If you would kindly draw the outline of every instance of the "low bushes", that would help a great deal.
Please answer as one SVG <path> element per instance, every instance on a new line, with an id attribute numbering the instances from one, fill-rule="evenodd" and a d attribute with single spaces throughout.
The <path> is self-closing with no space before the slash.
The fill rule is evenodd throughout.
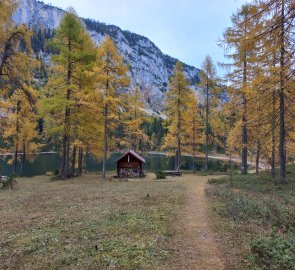
<path id="1" fill-rule="evenodd" d="M 214 210 L 217 215 L 215 219 L 217 230 L 224 242 L 230 241 L 233 245 L 227 249 L 233 249 L 232 254 L 237 254 L 234 250 L 243 250 L 243 254 L 239 254 L 240 259 L 234 259 L 228 256 L 228 261 L 232 260 L 244 262 L 227 269 L 277 270 L 286 269 L 295 270 L 295 201 L 294 197 L 295 193 L 295 166 L 288 167 L 288 185 L 279 185 L 277 181 L 268 173 L 264 172 L 258 175 L 236 175 L 232 177 L 225 177 L 217 179 L 209 179 L 208 183 L 210 184 L 207 190 L 207 194 L 212 200 Z"/>
<path id="2" fill-rule="evenodd" d="M 166 176 L 165 172 L 161 171 L 157 171 L 155 172 L 156 178 L 157 179 L 165 179 L 166 177 Z"/>
<path id="3" fill-rule="evenodd" d="M 289 270 L 295 269 L 295 233 L 291 233 L 287 236 L 282 236 L 275 234 L 265 237 L 261 237 L 251 243 L 251 247 L 253 264 L 253 269 L 269 269 L 276 270 L 291 269 Z"/>

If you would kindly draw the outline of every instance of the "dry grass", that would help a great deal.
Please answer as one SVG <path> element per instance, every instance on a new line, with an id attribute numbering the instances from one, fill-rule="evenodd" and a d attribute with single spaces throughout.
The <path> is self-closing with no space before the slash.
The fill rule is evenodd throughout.
<path id="1" fill-rule="evenodd" d="M 48 176 L 19 179 L 14 190 L 0 190 L 0 269 L 157 269 L 159 264 L 170 255 L 167 246 L 167 241 L 171 236 L 171 224 L 173 220 L 184 205 L 184 184 L 177 181 L 153 181 L 151 176 L 142 181 L 121 182 L 117 180 L 113 181 L 103 181 L 96 175 L 87 175 L 81 178 L 68 181 L 59 181 L 51 182 Z"/>

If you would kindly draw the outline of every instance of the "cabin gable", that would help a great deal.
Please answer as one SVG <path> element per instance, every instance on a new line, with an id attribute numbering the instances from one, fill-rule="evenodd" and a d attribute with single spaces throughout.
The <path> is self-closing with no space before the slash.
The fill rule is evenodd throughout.
<path id="1" fill-rule="evenodd" d="M 143 164 L 145 163 L 145 159 L 133 151 L 131 151 L 133 150 L 129 151 L 118 159 L 117 162 L 117 169 L 118 177 L 141 177 L 144 175 L 143 168 Z"/>

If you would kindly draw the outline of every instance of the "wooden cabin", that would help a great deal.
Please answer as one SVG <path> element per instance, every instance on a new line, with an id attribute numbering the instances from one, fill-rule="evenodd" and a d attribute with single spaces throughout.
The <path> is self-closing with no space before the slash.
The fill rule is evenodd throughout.
<path id="1" fill-rule="evenodd" d="M 145 176 L 143 168 L 143 164 L 145 163 L 145 159 L 135 152 L 131 150 L 130 150 L 119 158 L 116 162 L 117 162 L 117 174 L 119 178 L 128 178 L 126 177 L 132 178 L 139 177 L 143 177 Z"/>

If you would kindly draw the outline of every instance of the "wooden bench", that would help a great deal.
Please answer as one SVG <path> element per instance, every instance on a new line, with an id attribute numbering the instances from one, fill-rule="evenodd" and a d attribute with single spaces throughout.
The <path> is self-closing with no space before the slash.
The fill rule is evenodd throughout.
<path id="1" fill-rule="evenodd" d="M 174 177 L 178 176 L 182 176 L 182 172 L 178 171 L 164 171 L 165 175 L 168 176 Z"/>

